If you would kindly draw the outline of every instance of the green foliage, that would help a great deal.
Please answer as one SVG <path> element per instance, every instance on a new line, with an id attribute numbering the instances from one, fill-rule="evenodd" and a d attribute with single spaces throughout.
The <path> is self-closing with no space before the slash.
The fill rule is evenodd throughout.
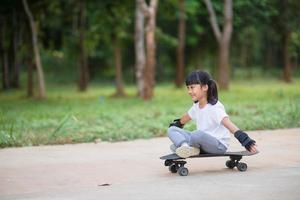
<path id="1" fill-rule="evenodd" d="M 62 86 L 52 85 L 48 93 L 49 97 L 46 101 L 37 101 L 24 98 L 24 92 L 14 91 L 0 95 L 0 147 L 57 144 L 84 142 L 92 142 L 99 139 L 106 141 L 122 141 L 143 138 L 166 136 L 166 130 L 172 120 L 181 116 L 191 105 L 191 101 L 184 88 L 178 89 L 169 84 L 156 87 L 155 98 L 151 101 L 145 102 L 136 97 L 136 87 L 127 87 L 126 92 L 130 95 L 126 98 L 113 98 L 109 96 L 114 93 L 115 87 L 107 85 L 94 85 L 85 93 L 78 93 L 75 86 Z M 235 81 L 228 92 L 221 92 L 219 96 L 232 120 L 242 129 L 246 130 L 269 129 L 295 127 L 300 126 L 300 94 L 299 90 L 300 80 L 296 80 L 290 85 L 271 79 L 256 79 L 248 82 L 242 81 Z M 191 123 L 185 127 L 190 130 L 195 129 L 195 124 Z"/>
<path id="2" fill-rule="evenodd" d="M 293 55 L 291 56 L 297 57 L 298 55 L 297 51 L 298 52 L 300 48 L 300 29 L 296 31 L 291 33 L 290 43 L 289 48 L 289 52 Z"/>
<path id="3" fill-rule="evenodd" d="M 283 69 L 282 44 L 282 32 L 289 30 L 292 36 L 289 43 L 292 65 L 299 65 L 299 17 L 300 1 L 290 0 L 286 1 L 272 0 L 253 0 L 249 1 L 233 1 L 233 31 L 230 56 L 232 69 L 241 68 L 265 67 Z M 86 8 L 85 39 L 84 43 L 87 51 L 88 63 L 91 74 L 91 80 L 100 79 L 114 79 L 114 61 L 113 57 L 114 39 L 118 39 L 121 43 L 124 78 L 133 82 L 135 61 L 134 48 L 135 1 L 129 0 L 102 0 L 100 1 L 85 1 Z M 63 0 L 59 1 L 51 1 L 41 0 L 39 1 L 29 1 L 29 5 L 32 11 L 38 26 L 38 33 L 42 60 L 45 67 L 45 78 L 58 83 L 69 81 L 75 82 L 77 76 L 78 50 L 78 24 L 79 14 L 78 1 Z M 207 9 L 203 1 L 193 0 L 185 0 L 186 37 L 185 60 L 187 71 L 200 67 L 215 70 L 217 63 L 218 46 L 210 25 Z M 156 20 L 157 27 L 156 31 L 158 80 L 166 80 L 175 74 L 176 59 L 175 59 L 178 35 L 179 1 L 175 0 L 159 1 Z M 11 54 L 13 47 L 13 33 L 20 34 L 21 43 L 18 49 L 18 58 L 25 70 L 26 64 L 25 59 L 29 58 L 32 53 L 30 31 L 27 18 L 21 1 L 14 1 L 2 0 L 0 4 L 0 8 L 2 20 L 3 49 L 7 52 L 10 59 L 14 58 Z M 220 28 L 222 30 L 224 1 L 212 1 Z M 18 13 L 15 19 L 17 23 L 13 26 L 14 14 Z"/>

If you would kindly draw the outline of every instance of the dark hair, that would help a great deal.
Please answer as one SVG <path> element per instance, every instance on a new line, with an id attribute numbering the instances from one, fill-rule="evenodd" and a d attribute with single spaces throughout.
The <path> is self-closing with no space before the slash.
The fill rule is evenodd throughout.
<path id="1" fill-rule="evenodd" d="M 212 104 L 212 105 L 216 104 L 218 100 L 218 96 L 217 85 L 215 81 L 211 78 L 210 74 L 204 71 L 198 70 L 189 74 L 186 79 L 186 86 L 188 86 L 194 84 L 207 85 L 208 85 L 207 98 L 208 103 Z"/>

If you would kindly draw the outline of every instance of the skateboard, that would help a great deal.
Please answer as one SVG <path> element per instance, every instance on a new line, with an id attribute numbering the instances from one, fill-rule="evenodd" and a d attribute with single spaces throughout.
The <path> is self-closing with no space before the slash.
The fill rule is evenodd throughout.
<path id="1" fill-rule="evenodd" d="M 200 153 L 199 155 L 188 157 L 189 158 L 193 158 L 214 157 L 227 157 L 227 155 L 230 159 L 231 160 L 227 160 L 225 164 L 227 168 L 232 169 L 236 166 L 239 171 L 243 172 L 247 170 L 247 164 L 239 161 L 244 157 L 242 156 L 251 156 L 256 154 L 259 152 L 253 153 L 252 153 L 248 151 L 240 151 L 238 152 L 227 152 L 223 154 L 222 154 Z M 169 167 L 169 171 L 172 173 L 177 173 L 182 176 L 187 176 L 189 172 L 187 168 L 183 166 L 188 162 L 184 161 L 184 160 L 188 158 L 182 158 L 177 155 L 178 154 L 172 153 L 174 154 L 171 154 L 160 157 L 160 159 L 165 160 L 164 165 Z"/>

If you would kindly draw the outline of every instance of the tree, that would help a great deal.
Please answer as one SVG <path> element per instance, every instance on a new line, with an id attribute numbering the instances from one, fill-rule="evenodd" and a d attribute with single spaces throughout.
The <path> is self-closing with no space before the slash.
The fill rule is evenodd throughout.
<path id="1" fill-rule="evenodd" d="M 20 72 L 20 58 L 19 54 L 20 44 L 20 40 L 22 36 L 21 33 L 21 29 L 20 18 L 16 8 L 15 9 L 14 7 L 12 16 L 13 20 L 13 31 L 14 29 L 13 36 L 13 71 L 11 83 L 12 87 L 17 88 L 21 87 L 20 86 L 19 80 Z"/>
<path id="2" fill-rule="evenodd" d="M 43 69 L 40 57 L 40 54 L 38 44 L 37 31 L 34 19 L 32 14 L 30 10 L 28 5 L 27 0 L 23 0 L 23 2 L 24 8 L 29 20 L 32 33 L 32 41 L 34 53 L 35 60 L 35 64 L 37 69 L 39 86 L 39 92 L 38 97 L 39 99 L 43 99 L 46 98 L 46 93 L 44 77 Z"/>
<path id="3" fill-rule="evenodd" d="M 218 43 L 218 82 L 221 89 L 228 89 L 229 85 L 229 61 L 230 45 L 232 30 L 232 1 L 230 0 L 224 0 L 224 9 L 223 14 L 224 12 L 223 32 L 221 32 L 221 31 L 218 24 L 216 15 L 214 9 L 210 0 L 204 0 L 205 3 L 210 17 L 210 23 L 214 33 L 216 39 Z"/>
<path id="4" fill-rule="evenodd" d="M 115 71 L 116 77 L 115 79 L 116 83 L 116 92 L 114 96 L 116 96 L 121 97 L 126 96 L 124 88 L 123 80 L 122 75 L 122 54 L 121 50 L 122 50 L 119 38 L 117 37 L 116 36 L 113 40 L 114 48 Z"/>
<path id="5" fill-rule="evenodd" d="M 135 54 L 136 62 L 135 60 L 136 70 L 136 75 L 138 91 L 138 96 L 143 97 L 144 95 L 144 75 L 145 61 L 145 57 L 144 38 L 144 16 L 143 12 L 141 8 L 141 2 L 140 0 L 136 0 L 136 5 L 135 24 Z"/>
<path id="6" fill-rule="evenodd" d="M 8 46 L 8 42 L 6 38 L 7 34 L 7 24 L 5 19 L 1 19 L 1 43 L 0 50 L 2 59 L 2 63 L 1 63 L 3 67 L 2 70 L 2 85 L 3 89 L 8 89 L 10 86 L 9 75 L 9 71 L 8 54 L 8 49 L 7 51 Z"/>
<path id="7" fill-rule="evenodd" d="M 299 1 L 283 0 L 281 1 L 276 1 L 277 5 L 279 5 L 278 14 L 276 22 L 277 22 L 278 32 L 280 33 L 281 37 L 282 49 L 283 69 L 283 78 L 285 82 L 290 82 L 292 81 L 291 74 L 292 76 L 291 57 L 291 53 L 289 49 L 290 47 L 291 39 L 291 35 L 296 29 L 299 23 L 300 17 L 299 11 L 300 7 L 300 5 Z"/>
<path id="8" fill-rule="evenodd" d="M 78 40 L 79 54 L 79 60 L 78 64 L 79 74 L 79 78 L 78 85 L 79 91 L 86 91 L 88 85 L 89 79 L 89 75 L 87 55 L 85 44 L 85 39 L 86 19 L 86 12 L 85 1 L 83 0 L 78 0 L 79 17 L 78 20 L 79 20 L 78 27 L 79 36 Z"/>
<path id="9" fill-rule="evenodd" d="M 33 57 L 29 56 L 26 61 L 27 67 L 27 75 L 28 73 L 27 78 L 27 97 L 32 97 L 34 96 L 34 92 L 33 87 L 34 86 L 33 79 L 33 67 L 32 58 Z"/>
<path id="10" fill-rule="evenodd" d="M 175 83 L 177 87 L 182 87 L 184 81 L 184 77 L 185 73 L 184 74 L 185 62 L 184 56 L 185 44 L 185 0 L 179 0 L 179 17 L 178 34 L 178 38 L 177 57 L 177 64 L 176 75 L 176 79 Z"/>
<path id="11" fill-rule="evenodd" d="M 112 2 L 107 3 L 106 7 L 108 7 L 107 12 L 107 16 L 104 20 L 107 27 L 110 27 L 109 30 L 105 30 L 104 32 L 110 35 L 107 40 L 109 41 L 110 47 L 112 45 L 114 61 L 115 69 L 115 77 L 116 91 L 113 96 L 122 97 L 126 96 L 123 79 L 123 70 L 122 53 L 123 43 L 126 38 L 128 38 L 127 30 L 131 20 L 130 19 L 131 14 L 129 13 L 130 9 L 130 2 L 124 2 L 124 0 L 122 5 L 118 1 Z"/>
<path id="12" fill-rule="evenodd" d="M 153 96 L 153 92 L 155 84 L 156 51 L 155 35 L 156 21 L 156 12 L 157 8 L 158 0 L 151 0 L 149 7 L 144 0 L 136 0 L 136 16 L 135 21 L 136 19 L 135 26 L 136 24 L 135 31 L 135 41 L 136 63 L 136 68 L 137 72 L 136 72 L 138 88 L 138 95 L 145 100 L 150 100 Z M 146 55 L 145 57 L 144 40 L 144 31 L 146 34 Z M 145 20 L 147 22 L 144 24 Z"/>

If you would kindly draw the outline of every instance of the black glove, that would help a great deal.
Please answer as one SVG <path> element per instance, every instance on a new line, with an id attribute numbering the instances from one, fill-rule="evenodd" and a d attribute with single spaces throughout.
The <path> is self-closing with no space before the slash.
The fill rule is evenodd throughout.
<path id="1" fill-rule="evenodd" d="M 240 130 L 239 130 L 235 132 L 234 135 L 235 137 L 242 145 L 243 146 L 249 151 L 250 151 L 250 147 L 256 143 L 256 142 L 249 137 L 246 133 Z"/>
<path id="2" fill-rule="evenodd" d="M 176 119 L 171 123 L 170 123 L 169 127 L 174 126 L 181 128 L 183 128 L 184 124 L 181 124 L 180 119 Z"/>

